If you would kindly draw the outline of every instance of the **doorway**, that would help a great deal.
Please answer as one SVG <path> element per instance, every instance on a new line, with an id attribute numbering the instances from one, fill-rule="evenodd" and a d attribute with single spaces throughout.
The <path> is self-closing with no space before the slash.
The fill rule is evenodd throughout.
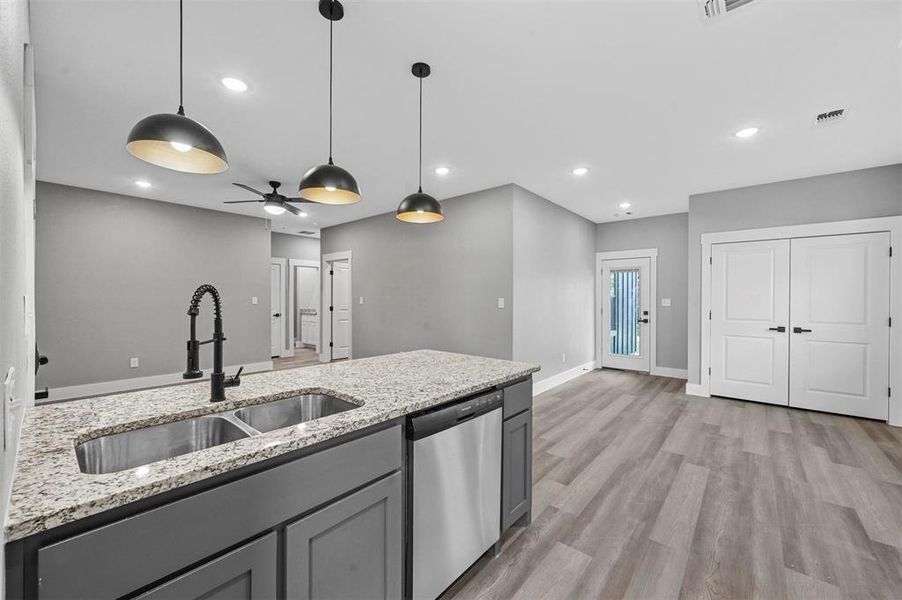
<path id="1" fill-rule="evenodd" d="M 351 276 L 352 272 L 351 251 L 323 254 L 322 265 L 323 315 L 322 338 L 323 342 L 321 360 L 325 362 L 352 358 L 352 319 Z"/>
<path id="2" fill-rule="evenodd" d="M 289 301 L 290 305 L 288 327 L 291 347 L 295 358 L 293 362 L 301 366 L 319 362 L 320 344 L 320 262 L 313 260 L 289 259 Z"/>
<path id="3" fill-rule="evenodd" d="M 711 350 L 710 391 L 717 395 L 887 421 L 890 389 L 890 232 L 879 232 L 714 244 L 711 250 L 710 346 Z"/>
<path id="4" fill-rule="evenodd" d="M 651 373 L 655 359 L 655 302 L 656 248 L 631 251 L 596 253 L 597 283 L 596 287 L 597 307 L 596 347 L 597 366 Z"/>
<path id="5" fill-rule="evenodd" d="M 286 337 L 286 332 L 284 316 L 285 294 L 284 284 L 285 286 L 286 259 L 272 257 L 270 268 L 270 281 L 271 291 L 270 295 L 271 309 L 270 313 L 271 357 L 280 357 L 287 354 L 285 341 Z"/>

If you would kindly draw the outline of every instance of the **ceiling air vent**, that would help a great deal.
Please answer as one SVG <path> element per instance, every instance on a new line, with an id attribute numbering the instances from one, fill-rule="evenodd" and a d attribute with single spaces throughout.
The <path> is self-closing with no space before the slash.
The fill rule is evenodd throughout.
<path id="1" fill-rule="evenodd" d="M 754 0 L 700 0 L 703 10 L 704 19 L 712 19 L 721 17 L 734 10 L 752 2 Z"/>
<path id="2" fill-rule="evenodd" d="M 834 122 L 842 118 L 845 113 L 845 109 L 836 109 L 821 113 L 816 116 L 815 124 L 824 124 Z"/>
<path id="3" fill-rule="evenodd" d="M 315 235 L 315 232 L 310 230 L 302 230 L 298 232 L 298 234 L 303 235 Z"/>

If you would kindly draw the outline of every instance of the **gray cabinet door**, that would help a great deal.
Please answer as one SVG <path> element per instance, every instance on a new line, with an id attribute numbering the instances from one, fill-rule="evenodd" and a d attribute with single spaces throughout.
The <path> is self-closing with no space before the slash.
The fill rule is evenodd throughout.
<path id="1" fill-rule="evenodd" d="M 270 533 L 262 538 L 230 552 L 155 588 L 138 597 L 141 600 L 268 600 L 276 598 L 277 582 L 277 557 L 276 534 Z"/>
<path id="2" fill-rule="evenodd" d="M 396 473 L 288 526 L 286 532 L 287 597 L 292 600 L 309 600 L 397 599 L 402 596 L 403 551 L 402 540 L 402 475 Z"/>
<path id="3" fill-rule="evenodd" d="M 506 530 L 515 522 L 531 511 L 532 481 L 532 411 L 528 410 L 503 422 L 502 463 L 502 531 Z"/>

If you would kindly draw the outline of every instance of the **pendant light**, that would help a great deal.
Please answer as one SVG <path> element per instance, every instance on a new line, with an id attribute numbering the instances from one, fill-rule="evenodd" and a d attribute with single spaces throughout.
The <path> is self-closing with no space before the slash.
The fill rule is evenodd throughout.
<path id="1" fill-rule="evenodd" d="M 138 122 L 132 129 L 128 136 L 127 149 L 133 156 L 150 163 L 166 168 L 189 173 L 208 174 L 220 173 L 228 169 L 228 161 L 224 150 L 217 138 L 203 125 L 185 115 L 183 104 L 183 0 L 179 0 L 179 106 L 176 114 L 162 113 L 149 116 Z"/>
<path id="2" fill-rule="evenodd" d="M 334 164 L 332 159 L 333 67 L 333 24 L 344 17 L 343 5 L 337 0 L 319 0 L 319 13 L 329 21 L 329 158 L 327 164 L 317 166 L 309 170 L 303 177 L 299 186 L 299 197 L 322 204 L 339 205 L 357 203 L 361 198 L 359 188 L 355 178 L 346 170 Z"/>
<path id="3" fill-rule="evenodd" d="M 413 75 L 419 79 L 419 182 L 418 192 L 409 195 L 402 200 L 397 210 L 396 216 L 399 220 L 412 223 L 433 223 L 444 219 L 442 207 L 438 200 L 422 191 L 422 89 L 423 79 L 429 76 L 431 72 L 430 66 L 425 63 L 419 62 L 412 65 L 411 71 Z"/>

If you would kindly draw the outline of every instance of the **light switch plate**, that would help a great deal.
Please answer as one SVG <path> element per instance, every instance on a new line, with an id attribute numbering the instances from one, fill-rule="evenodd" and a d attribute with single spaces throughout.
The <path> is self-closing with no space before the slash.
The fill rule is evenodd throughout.
<path id="1" fill-rule="evenodd" d="M 133 357 L 131 358 L 130 359 L 130 368 L 138 368 L 139 366 L 139 358 L 137 357 Z"/>
<path id="2" fill-rule="evenodd" d="M 498 297 L 497 302 L 497 308 L 499 309 L 503 309 L 505 304 L 505 299 L 502 297 Z"/>
<path id="3" fill-rule="evenodd" d="M 662 298 L 661 301 L 661 306 L 664 307 L 670 307 L 671 305 L 671 299 L 669 298 Z"/>
<path id="4" fill-rule="evenodd" d="M 365 297 L 361 296 L 359 298 L 359 304 L 362 305 L 364 304 L 364 298 Z"/>
<path id="5" fill-rule="evenodd" d="M 252 306 L 253 305 L 257 305 L 258 303 L 258 297 L 254 296 L 251 299 Z"/>

